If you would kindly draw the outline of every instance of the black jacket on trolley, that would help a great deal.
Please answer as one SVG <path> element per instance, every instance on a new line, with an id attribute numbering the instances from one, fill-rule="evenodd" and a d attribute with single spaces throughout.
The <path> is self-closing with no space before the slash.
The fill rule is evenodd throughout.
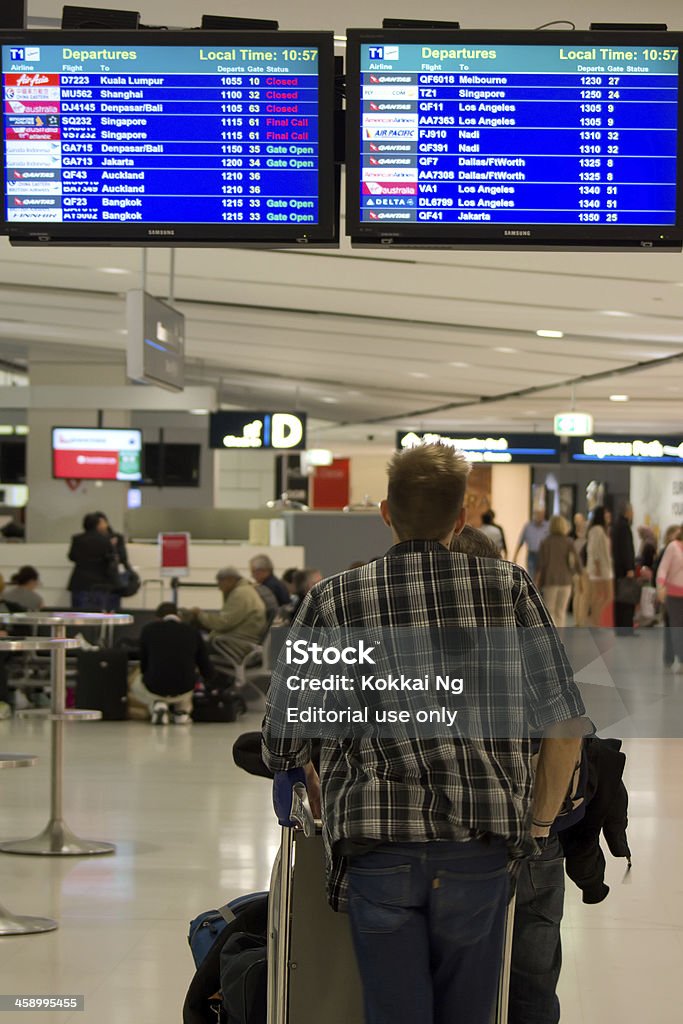
<path id="1" fill-rule="evenodd" d="M 557 833 L 565 855 L 565 865 L 568 876 L 582 890 L 584 903 L 590 904 L 602 902 L 610 891 L 604 880 L 606 863 L 600 844 L 601 832 L 612 855 L 626 858 L 630 868 L 631 856 L 626 835 L 627 823 L 628 795 L 622 779 L 626 758 L 621 751 L 621 741 L 616 739 L 602 739 L 592 736 L 585 740 L 588 768 L 585 815 L 575 824 Z"/>
<path id="2" fill-rule="evenodd" d="M 109 535 L 95 530 L 90 530 L 73 536 L 68 556 L 74 567 L 67 587 L 71 592 L 88 591 L 111 591 L 118 585 L 116 557 Z"/>

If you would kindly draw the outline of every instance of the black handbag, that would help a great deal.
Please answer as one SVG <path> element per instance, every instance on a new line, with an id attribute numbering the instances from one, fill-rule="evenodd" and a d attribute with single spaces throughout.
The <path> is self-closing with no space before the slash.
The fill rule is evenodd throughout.
<path id="1" fill-rule="evenodd" d="M 115 589 L 115 593 L 123 598 L 131 597 L 137 594 L 141 586 L 141 578 L 132 568 L 124 567 L 119 570 L 117 584 Z"/>
<path id="2" fill-rule="evenodd" d="M 640 601 L 641 585 L 639 580 L 634 577 L 624 577 L 617 580 L 615 598 L 617 603 L 636 606 Z"/>

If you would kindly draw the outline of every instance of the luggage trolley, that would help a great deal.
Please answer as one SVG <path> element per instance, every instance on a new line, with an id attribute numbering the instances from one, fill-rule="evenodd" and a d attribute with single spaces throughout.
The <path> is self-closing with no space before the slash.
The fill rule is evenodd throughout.
<path id="1" fill-rule="evenodd" d="M 348 915 L 334 912 L 326 899 L 324 856 L 320 823 L 314 821 L 304 782 L 292 783 L 288 773 L 276 773 L 275 803 L 282 807 L 287 786 L 291 787 L 291 809 L 287 823 L 280 816 L 281 840 L 272 870 L 268 911 L 267 958 L 268 967 L 267 1024 L 310 1024 L 321 1021 L 331 1024 L 364 1024 L 362 989 L 354 952 Z M 513 894 L 506 913 L 503 957 L 492 1024 L 507 1024 L 515 898 Z"/>
<path id="2" fill-rule="evenodd" d="M 298 781 L 292 788 L 290 824 L 282 824 L 280 847 L 272 869 L 268 917 L 268 973 L 267 1024 L 309 1024 L 320 1021 L 330 1024 L 364 1024 L 361 984 L 357 968 L 348 915 L 332 911 L 326 899 L 324 856 L 320 824 L 314 821 L 304 784 Z"/>

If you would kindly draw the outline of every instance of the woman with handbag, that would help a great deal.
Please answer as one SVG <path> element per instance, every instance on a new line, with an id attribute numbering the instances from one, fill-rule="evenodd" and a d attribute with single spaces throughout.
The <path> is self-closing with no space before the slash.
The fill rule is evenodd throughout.
<path id="1" fill-rule="evenodd" d="M 681 529 L 677 538 L 671 541 L 667 546 L 660 562 L 657 572 L 657 586 L 665 605 L 669 626 L 671 630 L 672 652 L 675 660 L 674 671 L 683 673 L 683 540 L 680 539 L 683 533 Z"/>
<path id="2" fill-rule="evenodd" d="M 131 566 L 128 559 L 124 535 L 114 531 L 106 515 L 102 511 L 96 514 L 105 522 L 112 547 L 116 564 L 116 572 L 117 582 L 114 589 L 112 610 L 119 611 L 122 598 L 132 597 L 139 591 L 141 583 L 139 576 Z"/>

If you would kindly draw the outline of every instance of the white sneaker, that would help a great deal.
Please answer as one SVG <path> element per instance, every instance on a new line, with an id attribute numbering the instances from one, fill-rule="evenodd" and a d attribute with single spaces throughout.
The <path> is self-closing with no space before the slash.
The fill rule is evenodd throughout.
<path id="1" fill-rule="evenodd" d="M 177 725 L 191 724 L 192 720 L 191 715 L 187 712 L 183 711 L 173 712 L 173 723 Z"/>
<path id="2" fill-rule="evenodd" d="M 169 725 L 169 709 L 167 704 L 162 701 L 155 701 L 152 708 L 151 717 L 151 725 Z"/>
<path id="3" fill-rule="evenodd" d="M 4 701 L 0 701 L 0 720 L 5 720 L 11 718 L 12 714 L 12 710 L 10 705 Z"/>

